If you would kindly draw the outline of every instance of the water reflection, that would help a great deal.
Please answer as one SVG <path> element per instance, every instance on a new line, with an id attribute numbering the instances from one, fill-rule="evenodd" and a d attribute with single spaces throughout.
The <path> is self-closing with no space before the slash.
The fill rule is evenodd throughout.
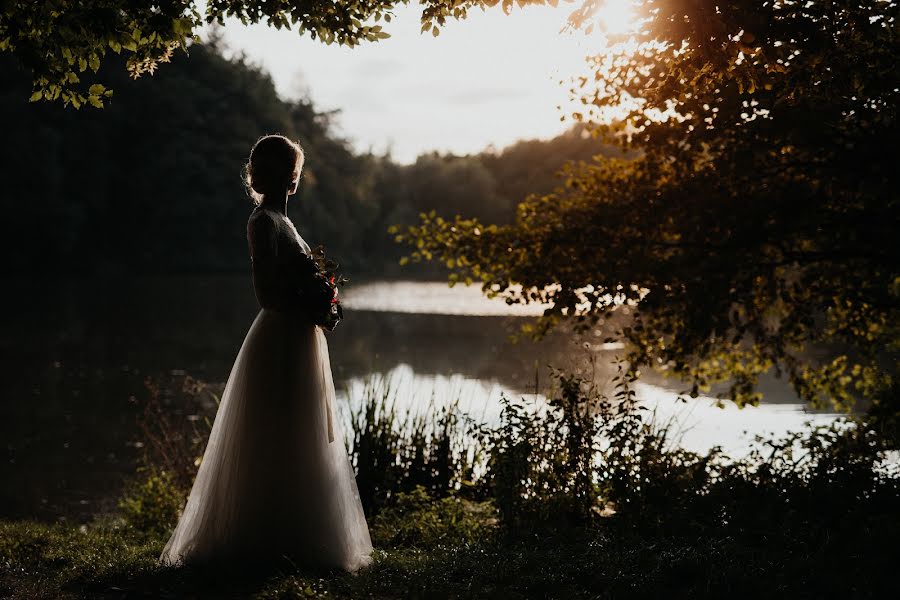
<path id="1" fill-rule="evenodd" d="M 502 301 L 483 298 L 478 287 L 457 286 L 452 289 L 441 283 L 377 282 L 352 290 L 346 300 L 348 307 L 359 309 L 345 327 L 334 336 L 342 379 L 348 383 L 348 399 L 359 398 L 368 373 L 386 373 L 400 407 L 409 406 L 423 398 L 431 398 L 439 407 L 457 401 L 463 411 L 492 423 L 499 417 L 499 396 L 515 397 L 527 394 L 541 398 L 548 385 L 548 365 L 593 377 L 609 396 L 613 393 L 609 382 L 615 373 L 616 347 L 596 342 L 606 336 L 599 333 L 576 339 L 558 332 L 537 344 L 528 340 L 514 345 L 507 340 L 521 322 L 516 317 L 540 315 L 542 306 L 506 306 Z M 810 411 L 797 398 L 786 382 L 766 377 L 761 384 L 766 400 L 759 406 L 741 410 L 729 403 L 722 405 L 711 397 L 679 398 L 684 385 L 652 373 L 636 386 L 637 396 L 663 421 L 672 421 L 684 447 L 702 453 L 717 445 L 732 455 L 742 455 L 755 435 L 781 435 L 811 423 L 826 423 L 835 418 L 833 414 Z M 365 365 L 365 356 L 345 352 L 349 344 L 373 352 L 370 365 Z"/>
<path id="2" fill-rule="evenodd" d="M 636 395 L 651 412 L 656 422 L 670 424 L 673 435 L 685 449 L 703 453 L 717 446 L 734 458 L 749 452 L 751 442 L 756 435 L 780 436 L 811 424 L 824 424 L 834 420 L 835 414 L 807 410 L 802 403 L 762 404 L 758 407 L 740 409 L 729 403 L 721 405 L 713 398 L 703 396 L 681 399 L 669 389 L 639 381 L 635 386 Z M 386 372 L 347 380 L 338 396 L 345 413 L 356 410 L 368 387 L 387 394 L 401 413 L 407 410 L 414 412 L 431 411 L 451 405 L 475 421 L 495 425 L 499 423 L 502 396 L 514 399 L 523 398 L 528 402 L 544 403 L 547 384 L 527 392 L 507 386 L 497 380 L 469 379 L 459 374 L 444 376 L 418 373 L 410 365 L 402 364 Z"/>
<path id="3" fill-rule="evenodd" d="M 443 282 L 390 281 L 392 282 L 369 282 L 349 288 L 344 298 L 344 304 L 347 308 L 383 312 L 452 315 L 483 316 L 539 316 L 546 306 L 541 304 L 517 305 L 509 305 L 497 299 L 489 299 L 482 294 L 480 286 L 459 284 L 452 287 Z"/>

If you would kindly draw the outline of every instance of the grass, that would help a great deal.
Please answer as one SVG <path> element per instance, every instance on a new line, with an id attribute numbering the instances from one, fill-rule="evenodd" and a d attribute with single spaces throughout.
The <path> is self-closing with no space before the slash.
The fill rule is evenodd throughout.
<path id="1" fill-rule="evenodd" d="M 512 536 L 498 528 L 491 505 L 450 498 L 435 500 L 422 493 L 401 511 L 384 511 L 372 526 L 377 548 L 374 566 L 358 574 L 307 572 L 286 562 L 258 572 L 234 568 L 216 570 L 164 569 L 155 564 L 165 540 L 165 534 L 144 534 L 111 519 L 81 527 L 21 522 L 0 522 L 0 596 L 14 598 L 293 598 L 316 597 L 351 598 L 705 598 L 769 596 L 799 598 L 846 597 L 888 597 L 897 590 L 896 561 L 897 519 L 879 515 L 863 515 L 826 524 L 798 522 L 759 530 L 734 529 L 650 536 L 613 517 L 594 527 L 524 532 Z"/>

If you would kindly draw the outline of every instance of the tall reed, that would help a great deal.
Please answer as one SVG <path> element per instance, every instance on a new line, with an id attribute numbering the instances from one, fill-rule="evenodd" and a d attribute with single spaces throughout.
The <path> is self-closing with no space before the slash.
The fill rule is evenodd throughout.
<path id="1" fill-rule="evenodd" d="M 399 403 L 397 381 L 389 378 L 367 378 L 357 398 L 347 391 L 349 410 L 348 446 L 350 458 L 357 475 L 357 481 L 363 505 L 368 514 L 376 513 L 399 493 L 412 491 L 419 486 L 435 497 L 442 497 L 456 490 L 471 486 L 481 458 L 476 439 L 467 434 L 464 417 L 459 410 L 459 397 L 441 405 L 437 403 L 433 392 L 425 403 L 413 397 Z"/>

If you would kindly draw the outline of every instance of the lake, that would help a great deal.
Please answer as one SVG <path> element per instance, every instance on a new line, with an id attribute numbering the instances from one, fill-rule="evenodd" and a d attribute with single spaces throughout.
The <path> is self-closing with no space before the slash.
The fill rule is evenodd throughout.
<path id="1" fill-rule="evenodd" d="M 112 276 L 101 279 L 8 280 L 2 300 L 2 400 L 0 404 L 0 433 L 5 453 L 0 472 L 0 518 L 84 519 L 112 508 L 120 488 L 136 466 L 137 416 L 145 379 L 181 371 L 209 382 L 223 382 L 258 308 L 247 276 L 120 277 Z M 335 380 L 344 412 L 366 385 L 391 384 L 398 402 L 424 409 L 456 400 L 472 416 L 489 421 L 497 419 L 499 396 L 530 396 L 548 389 L 548 366 L 586 373 L 592 361 L 598 381 L 608 380 L 621 347 L 600 343 L 603 337 L 590 334 L 578 338 L 559 332 L 539 342 L 508 340 L 526 319 L 540 312 L 540 307 L 510 307 L 501 301 L 484 299 L 478 288 L 421 282 L 367 282 L 344 288 L 345 321 L 328 337 Z M 678 401 L 679 384 L 654 375 L 637 384 L 638 395 L 663 418 L 676 418 L 685 448 L 702 451 L 718 444 L 730 453 L 741 454 L 754 434 L 787 432 L 811 421 L 825 423 L 835 415 L 808 410 L 782 381 L 764 381 L 765 402 L 756 408 L 717 407 L 711 397 Z"/>

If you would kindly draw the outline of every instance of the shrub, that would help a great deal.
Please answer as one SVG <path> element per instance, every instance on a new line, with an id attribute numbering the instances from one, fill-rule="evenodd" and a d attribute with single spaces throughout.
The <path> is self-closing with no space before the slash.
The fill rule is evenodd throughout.
<path id="1" fill-rule="evenodd" d="M 177 479 L 169 472 L 149 469 L 142 471 L 142 477 L 130 485 L 119 502 L 119 506 L 127 523 L 139 531 L 158 533 L 172 529 L 176 524 L 185 499 L 185 490 L 177 485 Z"/>
<path id="2" fill-rule="evenodd" d="M 648 531 L 675 533 L 695 528 L 748 527 L 763 530 L 792 512 L 825 519 L 864 507 L 878 508 L 900 499 L 898 471 L 884 466 L 888 452 L 897 447 L 894 439 L 884 435 L 884 420 L 850 419 L 776 439 L 757 439 L 755 450 L 741 460 L 731 460 L 716 449 L 702 456 L 678 447 L 672 423 L 661 423 L 636 400 L 633 375 L 620 365 L 609 397 L 591 381 L 556 371 L 547 401 L 503 398 L 499 425 L 486 426 L 461 415 L 454 404 L 434 411 L 434 404 L 422 403 L 415 409 L 398 410 L 396 393 L 388 383 L 368 382 L 349 419 L 349 452 L 364 508 L 385 543 L 434 544 L 444 536 L 457 537 L 473 523 L 474 500 L 489 500 L 492 513 L 506 532 L 621 523 Z M 185 396 L 178 403 L 186 419 L 164 404 L 173 394 L 153 385 L 142 425 L 147 442 L 141 477 L 130 487 L 121 505 L 130 524 L 141 530 L 165 530 L 173 525 L 193 477 L 210 418 L 192 404 L 207 389 L 189 378 L 172 380 Z M 400 527 L 402 511 L 412 511 L 413 517 Z"/>
<path id="3" fill-rule="evenodd" d="M 219 389 L 176 370 L 168 379 L 160 381 L 145 379 L 146 399 L 137 423 L 142 436 L 140 444 L 144 449 L 142 460 L 144 468 L 166 472 L 175 479 L 178 486 L 186 490 L 190 489 L 199 465 L 199 461 L 208 438 L 219 401 Z"/>
<path id="4" fill-rule="evenodd" d="M 144 449 L 136 478 L 127 487 L 118 504 L 127 522 L 139 531 L 159 533 L 167 531 L 174 527 L 197 472 L 201 455 L 210 431 L 219 397 L 212 386 L 180 372 L 173 372 L 171 376 L 163 381 L 145 380 L 146 398 L 137 424 L 142 436 L 138 446 Z"/>

